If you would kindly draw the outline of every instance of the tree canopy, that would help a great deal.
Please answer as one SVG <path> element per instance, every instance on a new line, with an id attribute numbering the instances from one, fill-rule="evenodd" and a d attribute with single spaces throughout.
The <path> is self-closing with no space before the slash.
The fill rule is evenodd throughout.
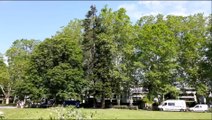
<path id="1" fill-rule="evenodd" d="M 3 62 L 3 58 L 0 56 L 0 81 L 1 86 L 6 86 L 15 91 L 13 94 L 19 96 L 20 100 L 28 95 L 32 99 L 37 100 L 41 98 L 54 99 L 59 103 L 67 99 L 82 99 L 86 97 L 92 96 L 96 99 L 101 99 L 101 105 L 104 109 L 106 99 L 112 100 L 114 93 L 119 101 L 122 93 L 129 93 L 130 88 L 143 86 L 149 90 L 147 97 L 151 100 L 159 95 L 163 96 L 169 93 L 176 97 L 179 92 L 175 85 L 177 84 L 183 87 L 188 86 L 193 87 L 197 90 L 197 94 L 207 96 L 207 93 L 212 90 L 211 86 L 212 74 L 212 45 L 211 38 L 212 34 L 211 19 L 211 15 L 206 16 L 199 13 L 193 15 L 185 16 L 164 15 L 160 14 L 156 15 L 143 16 L 135 23 L 131 22 L 130 18 L 127 14 L 124 8 L 114 11 L 106 6 L 98 13 L 96 8 L 93 4 L 83 20 L 76 19 L 71 21 L 53 36 L 42 41 L 22 39 L 16 40 L 6 54 L 8 58 L 8 66 Z M 95 100 L 93 108 L 96 106 Z"/>

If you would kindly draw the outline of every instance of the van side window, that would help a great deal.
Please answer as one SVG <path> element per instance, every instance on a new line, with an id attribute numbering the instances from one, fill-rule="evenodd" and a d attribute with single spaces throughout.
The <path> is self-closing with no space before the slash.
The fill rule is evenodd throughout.
<path id="1" fill-rule="evenodd" d="M 168 103 L 168 106 L 175 106 L 175 103 Z"/>
<path id="2" fill-rule="evenodd" d="M 166 106 L 167 104 L 168 103 L 164 103 L 163 106 Z"/>
<path id="3" fill-rule="evenodd" d="M 194 107 L 197 108 L 199 108 L 199 106 Z"/>

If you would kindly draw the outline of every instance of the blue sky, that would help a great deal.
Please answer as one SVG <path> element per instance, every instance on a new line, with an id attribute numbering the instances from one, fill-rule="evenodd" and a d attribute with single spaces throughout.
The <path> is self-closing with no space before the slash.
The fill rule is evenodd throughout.
<path id="1" fill-rule="evenodd" d="M 135 21 L 144 15 L 156 15 L 159 13 L 166 15 L 170 14 L 177 15 L 184 15 L 184 16 L 197 13 L 203 13 L 207 15 L 211 13 L 211 1 L 0 1 L 0 53 L 5 53 L 8 48 L 12 45 L 13 41 L 24 38 L 25 39 L 30 39 L 43 40 L 48 37 L 50 37 L 56 33 L 56 31 L 60 30 L 60 27 L 67 25 L 69 21 L 75 18 L 81 19 L 85 18 L 85 15 L 89 9 L 90 5 L 95 4 L 99 12 L 106 4 L 114 10 L 118 10 L 119 8 L 123 7 L 127 10 L 127 14 L 131 17 L 131 21 Z"/>

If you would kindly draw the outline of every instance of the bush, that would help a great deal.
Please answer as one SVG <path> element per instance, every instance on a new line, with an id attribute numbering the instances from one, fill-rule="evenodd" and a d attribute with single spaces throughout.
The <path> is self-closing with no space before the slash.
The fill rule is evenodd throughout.
<path id="1" fill-rule="evenodd" d="M 126 105 L 114 105 L 113 108 L 120 109 L 128 109 L 128 106 Z"/>
<path id="2" fill-rule="evenodd" d="M 11 103 L 9 104 L 0 104 L 0 106 L 16 106 L 16 104 Z"/>
<path id="3" fill-rule="evenodd" d="M 212 108 L 210 108 L 209 107 L 208 112 L 212 113 Z"/>
<path id="4" fill-rule="evenodd" d="M 129 106 L 129 109 L 132 110 L 138 110 L 138 106 Z"/>
<path id="5" fill-rule="evenodd" d="M 89 120 L 93 119 L 93 118 L 97 112 L 95 111 L 96 112 L 85 113 L 80 110 L 75 108 L 75 106 L 67 106 L 66 108 L 62 107 L 55 107 L 50 109 L 51 111 L 50 116 L 50 120 L 70 120 L 68 119 L 75 120 L 73 119 L 78 120 L 85 120 L 89 119 Z"/>
<path id="6" fill-rule="evenodd" d="M 154 111 L 158 111 L 159 110 L 158 105 L 159 107 L 159 103 L 156 102 L 152 104 L 152 110 Z"/>
<path id="7" fill-rule="evenodd" d="M 138 110 L 138 106 L 134 106 L 120 105 L 117 105 L 113 106 L 113 108 L 118 109 L 127 109 L 134 110 Z"/>

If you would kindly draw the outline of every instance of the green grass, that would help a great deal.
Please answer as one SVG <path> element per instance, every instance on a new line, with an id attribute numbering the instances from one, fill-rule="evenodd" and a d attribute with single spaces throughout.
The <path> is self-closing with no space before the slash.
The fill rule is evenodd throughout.
<path id="1" fill-rule="evenodd" d="M 115 109 L 76 109 L 87 115 L 91 115 L 91 113 L 94 113 L 94 115 L 93 119 L 209 119 L 211 120 L 212 114 L 210 113 L 204 113 L 184 112 L 169 112 L 153 111 L 135 110 Z M 4 112 L 5 116 L 5 119 L 38 119 L 42 118 L 45 119 L 49 119 L 51 114 L 51 116 L 56 115 L 57 114 L 53 114 L 53 108 L 49 109 L 17 109 L 19 108 L 12 109 L 8 109 L 4 108 L 6 109 L 0 109 L 0 111 Z"/>

